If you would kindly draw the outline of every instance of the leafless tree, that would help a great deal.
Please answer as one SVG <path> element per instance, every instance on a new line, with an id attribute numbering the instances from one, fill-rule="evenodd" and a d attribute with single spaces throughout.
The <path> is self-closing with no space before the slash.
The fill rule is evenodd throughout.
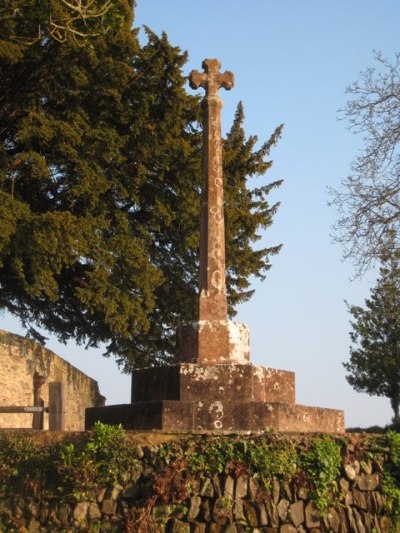
<path id="1" fill-rule="evenodd" d="M 350 258 L 354 263 L 357 275 L 361 275 L 374 264 L 380 255 L 389 233 L 394 231 L 396 236 L 395 240 L 397 249 L 400 245 L 400 54 L 396 54 L 395 59 L 392 63 L 379 52 L 375 52 L 376 66 L 360 73 L 360 79 L 347 88 L 346 93 L 352 96 L 344 109 L 340 111 L 340 118 L 348 120 L 350 131 L 363 135 L 364 146 L 360 153 L 353 161 L 349 175 L 343 179 L 339 190 L 330 188 L 331 203 L 338 211 L 338 219 L 333 228 L 333 239 L 342 245 L 345 259 Z"/>

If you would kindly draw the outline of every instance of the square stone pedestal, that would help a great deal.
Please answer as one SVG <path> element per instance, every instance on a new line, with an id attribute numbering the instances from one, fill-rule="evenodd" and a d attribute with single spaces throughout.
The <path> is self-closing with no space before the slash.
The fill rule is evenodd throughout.
<path id="1" fill-rule="evenodd" d="M 121 424 L 125 429 L 138 430 L 162 430 L 172 432 L 203 431 L 259 431 L 269 429 L 279 431 L 344 433 L 344 416 L 342 411 L 295 405 L 295 373 L 247 364 L 214 364 L 182 363 L 176 365 L 138 370 L 133 373 L 132 386 L 132 403 L 128 404 L 86 409 L 86 429 L 90 429 L 97 420 L 110 424 Z"/>
<path id="2" fill-rule="evenodd" d="M 234 322 L 230 320 L 197 320 L 199 321 L 184 322 L 179 325 L 176 332 L 176 354 L 178 362 L 188 362 L 204 364 L 248 364 L 250 359 L 249 340 L 249 329 L 245 324 Z"/>

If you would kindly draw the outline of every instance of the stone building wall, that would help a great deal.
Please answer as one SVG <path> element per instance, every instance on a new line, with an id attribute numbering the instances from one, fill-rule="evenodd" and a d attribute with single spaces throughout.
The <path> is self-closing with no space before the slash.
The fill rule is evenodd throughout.
<path id="1" fill-rule="evenodd" d="M 65 428 L 71 431 L 84 430 L 85 408 L 104 405 L 104 397 L 100 395 L 98 383 L 51 351 L 28 339 L 5 331 L 0 330 L 0 406 L 29 406 L 33 405 L 33 378 L 35 371 L 47 380 L 40 390 L 44 405 L 48 406 L 48 383 L 58 381 L 64 382 L 66 391 Z M 0 428 L 32 428 L 32 414 L 0 414 Z M 48 429 L 48 415 L 44 414 L 44 429 Z"/>

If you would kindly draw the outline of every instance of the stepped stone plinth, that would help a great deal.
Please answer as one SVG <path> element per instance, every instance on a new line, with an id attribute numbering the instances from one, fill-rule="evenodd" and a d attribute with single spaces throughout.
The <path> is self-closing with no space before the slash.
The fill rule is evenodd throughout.
<path id="1" fill-rule="evenodd" d="M 213 364 L 209 365 L 188 363 L 138 370 L 133 373 L 132 388 L 132 403 L 101 408 L 91 408 L 86 410 L 86 422 L 89 429 L 97 419 L 105 423 L 117 424 L 121 423 L 126 429 L 147 430 L 156 429 L 172 432 L 203 431 L 258 431 L 270 428 L 279 431 L 321 432 L 340 433 L 344 431 L 344 417 L 342 411 L 295 405 L 295 374 L 291 372 L 247 364 Z"/>
<path id="2" fill-rule="evenodd" d="M 342 433 L 344 429 L 344 415 L 342 411 L 295 405 L 295 377 L 293 373 L 250 364 L 249 345 L 249 332 L 247 326 L 228 320 L 225 271 L 225 243 L 220 112 L 222 105 L 218 92 L 219 88 L 231 89 L 233 85 L 233 73 L 219 73 L 220 61 L 210 58 L 203 63 L 204 73 L 193 71 L 189 77 L 192 88 L 204 87 L 207 93 L 202 102 L 203 116 L 202 190 L 201 197 L 200 262 L 198 320 L 181 323 L 177 329 L 176 364 L 133 371 L 131 404 L 86 409 L 86 428 L 90 429 L 97 420 L 111 424 L 122 424 L 126 429 L 141 430 L 156 429 L 170 432 L 207 431 L 223 432 L 242 431 L 260 431 L 269 428 L 277 431 L 318 432 Z"/>

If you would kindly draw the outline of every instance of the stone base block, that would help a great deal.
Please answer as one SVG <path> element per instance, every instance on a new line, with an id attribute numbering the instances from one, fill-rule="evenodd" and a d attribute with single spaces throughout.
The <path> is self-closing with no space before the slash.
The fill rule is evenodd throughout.
<path id="1" fill-rule="evenodd" d="M 249 364 L 249 332 L 248 327 L 244 324 L 236 323 L 229 320 L 201 320 L 199 321 L 181 323 L 178 327 L 176 333 L 176 354 L 179 362 L 188 362 L 204 364 L 219 364 L 223 363 L 232 364 Z"/>
<path id="2" fill-rule="evenodd" d="M 211 398 L 216 401 L 257 402 L 279 402 L 294 406 L 295 400 L 295 374 L 291 372 L 247 364 L 222 364 L 208 365 L 184 363 L 182 364 L 163 367 L 155 367 L 134 371 L 132 377 L 132 402 L 147 402 L 163 400 L 199 401 L 205 398 Z"/>
<path id="3" fill-rule="evenodd" d="M 270 429 L 282 432 L 313 432 L 344 433 L 344 416 L 343 411 L 302 406 L 290 405 L 274 402 L 207 401 L 181 401 L 165 400 L 163 401 L 141 402 L 130 404 L 86 409 L 86 429 L 91 429 L 96 421 L 115 425 L 120 424 L 127 430 L 161 430 L 171 432 L 206 431 L 226 432 L 243 431 L 258 431 Z"/>

